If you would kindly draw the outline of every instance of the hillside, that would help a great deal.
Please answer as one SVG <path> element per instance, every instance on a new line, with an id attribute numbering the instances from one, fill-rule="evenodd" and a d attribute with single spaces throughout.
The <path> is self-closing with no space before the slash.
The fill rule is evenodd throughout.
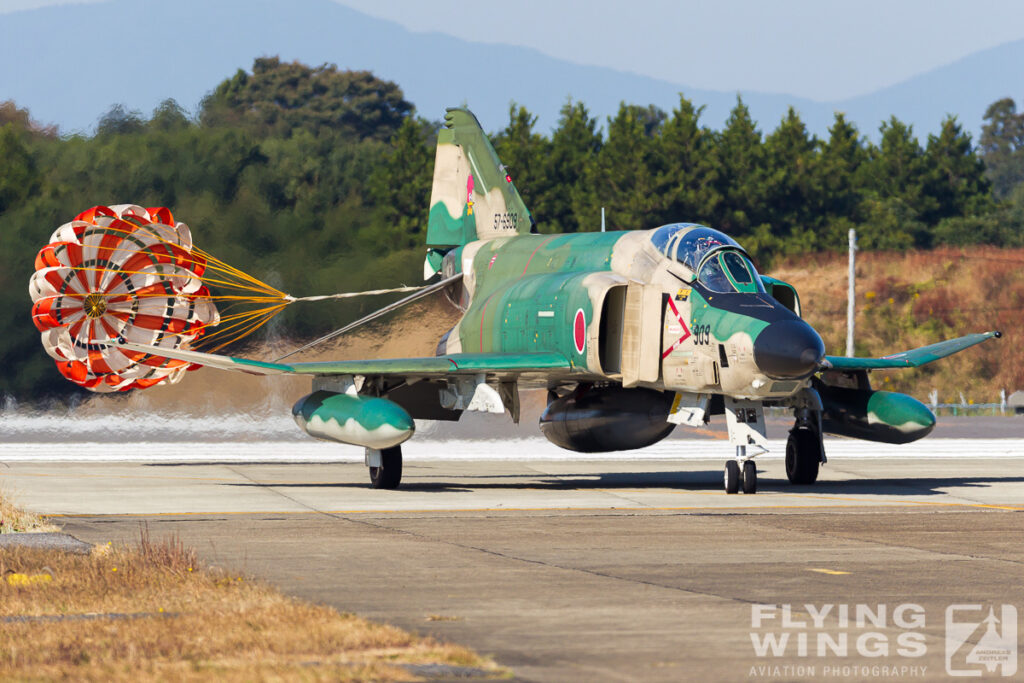
<path id="1" fill-rule="evenodd" d="M 1020 312 L 1024 304 L 1024 250 L 980 247 L 967 249 L 939 248 L 932 251 L 868 252 L 858 253 L 857 280 L 856 355 L 884 355 L 974 332 L 1001 330 L 1004 337 L 919 369 L 873 373 L 873 386 L 907 392 L 925 401 L 932 390 L 938 391 L 939 403 L 959 402 L 960 394 L 977 403 L 998 402 L 1001 388 L 1009 393 L 1024 388 L 1024 350 L 1021 346 Z M 828 354 L 841 355 L 845 352 L 846 327 L 847 257 L 843 254 L 823 254 L 784 261 L 770 273 L 795 285 L 800 293 L 804 317 L 822 334 Z"/>

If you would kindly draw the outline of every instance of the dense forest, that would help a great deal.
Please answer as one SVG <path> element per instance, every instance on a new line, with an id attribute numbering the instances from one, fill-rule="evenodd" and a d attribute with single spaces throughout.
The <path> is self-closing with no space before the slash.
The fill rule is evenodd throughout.
<path id="1" fill-rule="evenodd" d="M 213 88 L 193 116 L 169 99 L 148 116 L 116 104 L 99 120 L 95 135 L 64 137 L 13 102 L 0 103 L 0 311 L 4 334 L 0 341 L 0 394 L 23 400 L 72 396 L 79 390 L 55 372 L 31 322 L 27 285 L 35 255 L 55 228 L 92 205 L 126 203 L 170 207 L 204 249 L 292 294 L 307 295 L 414 283 L 419 277 L 438 120 L 419 116 L 398 85 L 363 73 L 262 58 Z M 863 250 L 896 250 L 977 244 L 1024 246 L 1024 117 L 1009 98 L 991 104 L 977 145 L 954 117 L 922 141 L 896 117 L 880 123 L 876 144 L 838 113 L 825 140 L 811 135 L 793 109 L 769 133 L 761 130 L 740 98 L 721 131 L 701 124 L 701 108 L 682 96 L 672 112 L 625 102 L 605 123 L 590 116 L 585 103 L 566 101 L 556 128 L 548 134 L 535 130 L 536 117 L 520 105 L 510 104 L 509 120 L 491 137 L 543 233 L 599 230 L 601 207 L 606 208 L 608 229 L 640 229 L 683 220 L 709 224 L 741 240 L 764 270 L 784 255 L 845 250 L 847 229 L 856 227 Z M 291 307 L 261 334 L 305 338 L 337 326 L 380 302 Z"/>

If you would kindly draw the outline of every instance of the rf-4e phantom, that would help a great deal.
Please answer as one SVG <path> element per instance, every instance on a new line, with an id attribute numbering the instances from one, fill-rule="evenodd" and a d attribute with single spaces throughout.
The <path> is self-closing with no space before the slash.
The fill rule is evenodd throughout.
<path id="1" fill-rule="evenodd" d="M 538 234 L 530 213 L 473 114 L 463 109 L 450 109 L 438 138 L 426 244 L 425 277 L 437 282 L 402 302 L 441 290 L 463 311 L 459 322 L 439 340 L 435 357 L 320 362 L 272 363 L 226 356 L 122 344 L 129 348 L 224 369 L 260 374 L 311 374 L 313 391 L 292 408 L 296 422 L 312 436 L 365 447 L 372 487 L 398 488 L 402 472 L 402 444 L 415 433 L 414 419 L 457 420 L 464 411 L 508 412 L 519 421 L 519 388 L 546 388 L 549 402 L 539 422 L 543 436 L 562 448 L 588 453 L 643 448 L 665 438 L 677 426 L 698 427 L 723 414 L 736 456 L 725 464 L 724 481 L 726 492 L 757 492 L 755 456 L 766 451 L 764 406 L 787 407 L 795 417 L 784 454 L 787 476 L 795 484 L 812 484 L 825 460 L 823 433 L 889 443 L 906 443 L 927 435 L 936 422 L 929 408 L 909 395 L 871 389 L 869 370 L 920 366 L 1000 335 L 997 331 L 975 334 L 880 358 L 827 357 L 820 335 L 802 319 L 798 294 L 790 284 L 759 274 L 742 246 L 724 233 L 695 223 L 676 223 L 641 231 Z"/>

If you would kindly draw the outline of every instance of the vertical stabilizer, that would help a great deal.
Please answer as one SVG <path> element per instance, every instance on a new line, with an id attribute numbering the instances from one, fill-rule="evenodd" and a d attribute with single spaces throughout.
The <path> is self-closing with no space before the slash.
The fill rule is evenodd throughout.
<path id="1" fill-rule="evenodd" d="M 475 116 L 466 109 L 448 109 L 445 118 L 445 127 L 439 132 L 435 161 L 426 244 L 430 248 L 424 274 L 429 277 L 439 268 L 441 255 L 447 250 L 475 240 L 535 232 L 533 219 Z"/>

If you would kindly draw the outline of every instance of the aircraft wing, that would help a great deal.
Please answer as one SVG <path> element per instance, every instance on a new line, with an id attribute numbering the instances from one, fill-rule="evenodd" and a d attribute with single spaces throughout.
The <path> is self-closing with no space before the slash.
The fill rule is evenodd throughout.
<path id="1" fill-rule="evenodd" d="M 429 357 L 313 362 L 282 364 L 223 355 L 176 349 L 170 349 L 128 342 L 118 342 L 117 346 L 133 351 L 148 353 L 156 356 L 181 360 L 209 367 L 258 375 L 296 374 L 313 375 L 347 375 L 421 377 L 487 373 L 510 375 L 553 370 L 571 371 L 574 367 L 564 355 L 553 352 L 521 353 L 463 353 Z"/>
<path id="2" fill-rule="evenodd" d="M 998 338 L 1002 336 L 998 330 L 982 333 L 976 333 L 926 346 L 878 358 L 858 358 L 835 356 L 826 356 L 822 369 L 849 370 L 864 370 L 917 367 L 951 355 L 992 338 Z"/>

